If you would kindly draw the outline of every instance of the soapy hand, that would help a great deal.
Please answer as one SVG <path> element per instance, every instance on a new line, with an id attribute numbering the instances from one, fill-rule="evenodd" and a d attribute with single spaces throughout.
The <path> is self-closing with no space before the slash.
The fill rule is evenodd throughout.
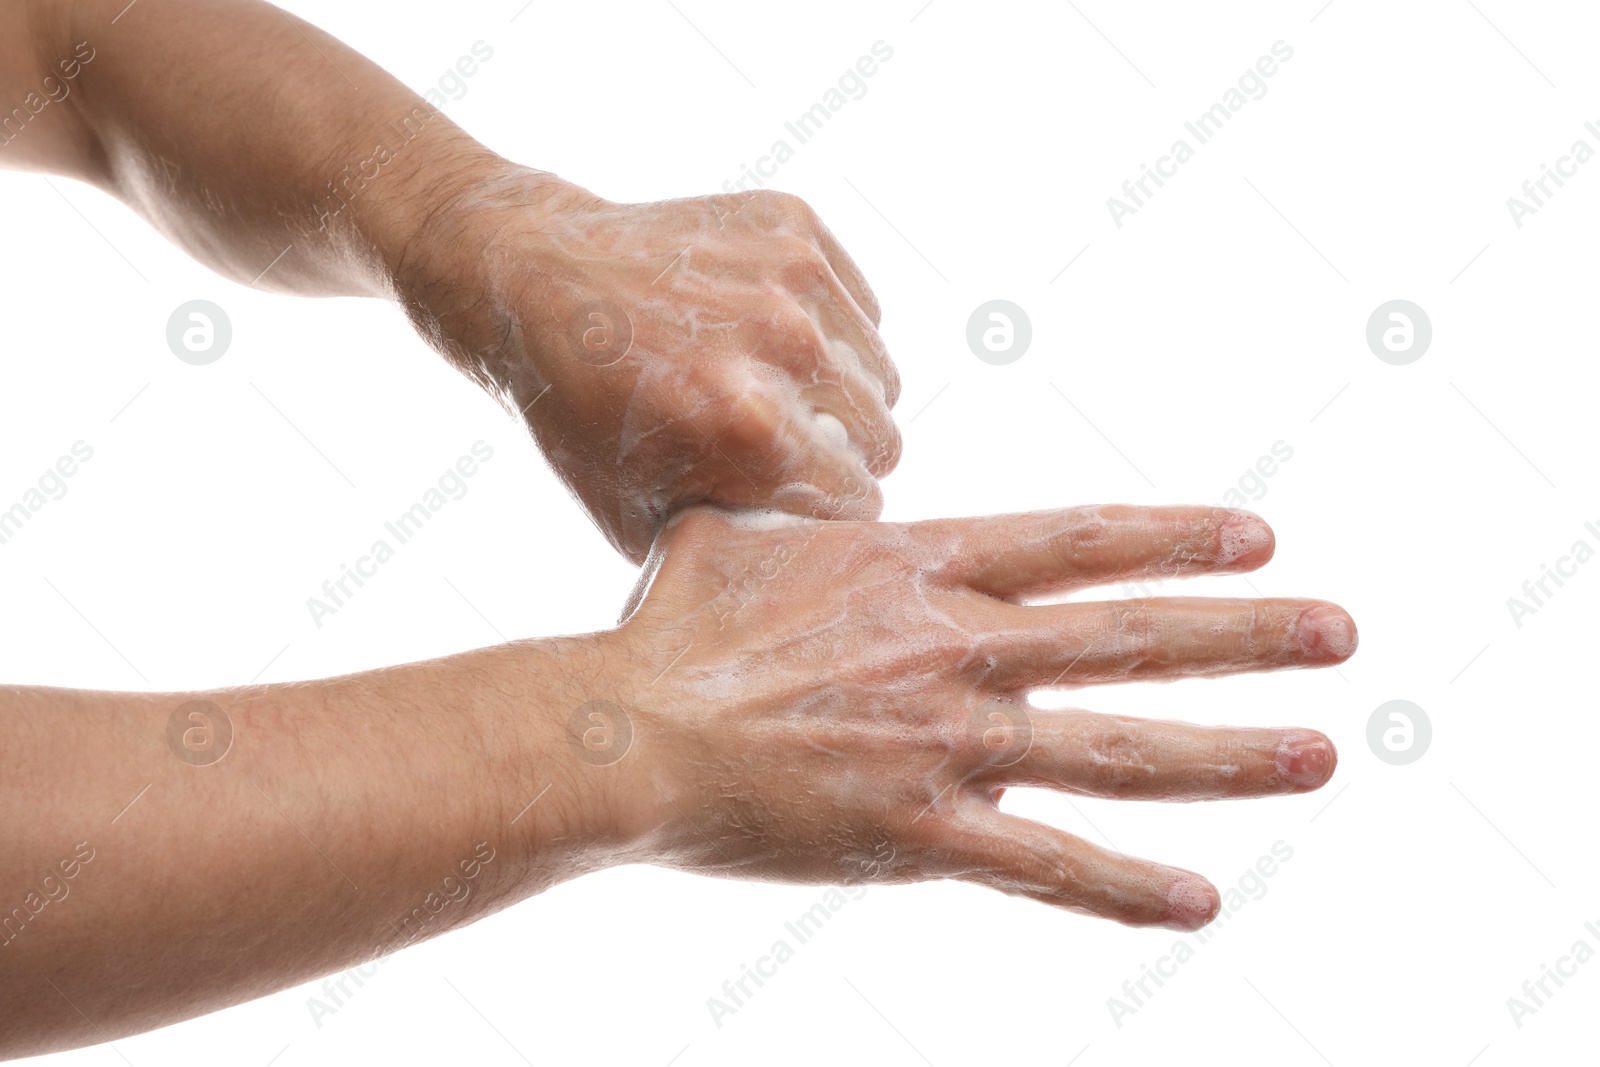
<path id="1" fill-rule="evenodd" d="M 860 271 L 809 207 L 796 197 L 768 191 L 641 204 L 614 204 L 542 172 L 502 165 L 492 173 L 449 179 L 448 203 L 407 252 L 401 294 L 419 329 L 468 373 L 524 417 L 548 459 L 605 535 L 629 559 L 639 563 L 670 513 L 699 502 L 772 509 L 819 518 L 875 519 L 882 507 L 877 481 L 898 462 L 901 441 L 888 412 L 899 392 L 898 375 L 877 332 L 879 306 Z"/>
<path id="2" fill-rule="evenodd" d="M 954 877 L 1121 922 L 1191 929 L 1208 923 L 1219 907 L 1216 889 L 1197 874 L 1108 851 L 1059 830 L 998 811 L 997 800 L 1007 786 L 1040 786 L 1093 796 L 1187 801 L 1306 792 L 1326 783 L 1337 761 L 1330 739 L 1312 730 L 1215 727 L 1030 707 L 1029 690 L 1337 664 L 1356 649 L 1356 629 L 1344 610 L 1321 600 L 1164 598 L 1040 605 L 1022 601 L 1116 581 L 1249 571 L 1270 559 L 1275 542 L 1266 524 L 1250 513 L 1214 508 L 1109 506 L 996 517 L 901 524 L 813 521 L 694 508 L 671 523 L 654 548 L 630 615 L 604 641 L 603 664 L 591 686 L 631 718 L 631 749 L 601 773 L 611 776 L 611 803 L 645 859 L 712 875 L 837 885 L 870 875 L 887 883 Z"/>

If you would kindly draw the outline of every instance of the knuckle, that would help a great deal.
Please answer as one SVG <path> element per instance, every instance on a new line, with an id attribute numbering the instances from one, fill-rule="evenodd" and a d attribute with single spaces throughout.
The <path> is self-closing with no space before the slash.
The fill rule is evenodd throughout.
<path id="1" fill-rule="evenodd" d="M 788 298 L 776 298 L 771 302 L 766 319 L 769 331 L 786 350 L 804 351 L 819 360 L 825 359 L 827 355 L 815 323 L 804 309 Z"/>
<path id="2" fill-rule="evenodd" d="M 991 632 L 980 632 L 962 642 L 955 660 L 950 666 L 952 673 L 958 674 L 976 686 L 982 687 L 994 678 L 1002 677 L 1006 659 L 1003 641 Z"/>
<path id="3" fill-rule="evenodd" d="M 765 216 L 781 224 L 798 225 L 812 225 L 816 219 L 815 213 L 808 203 L 795 194 L 774 190 L 758 190 L 752 194 L 754 205 Z"/>
<path id="4" fill-rule="evenodd" d="M 1033 746 L 1033 723 L 1024 705 L 992 699 L 975 705 L 970 709 L 967 717 L 962 755 L 968 765 L 976 768 L 999 769 L 1014 766 L 1022 760 Z M 993 670 L 993 662 L 985 663 L 983 657 L 968 657 L 964 666 L 967 671 Z"/>
<path id="5" fill-rule="evenodd" d="M 1129 725 L 1118 723 L 1111 723 L 1104 726 L 1087 748 L 1085 756 L 1088 762 L 1089 777 L 1096 789 L 1104 793 L 1119 793 L 1151 777 L 1154 770 L 1146 761 L 1141 747 L 1139 734 Z"/>
<path id="6" fill-rule="evenodd" d="M 1106 625 L 1110 635 L 1121 643 L 1142 650 L 1150 648 L 1155 642 L 1158 628 L 1152 612 L 1143 600 L 1126 600 L 1111 603 L 1106 610 Z"/>
<path id="7" fill-rule="evenodd" d="M 806 238 L 789 234 L 782 234 L 775 238 L 779 280 L 787 291 L 832 300 L 832 268 L 819 249 Z"/>
<path id="8" fill-rule="evenodd" d="M 1095 549 L 1103 545 L 1114 533 L 1110 525 L 1097 510 L 1074 508 L 1066 513 L 1060 532 L 1052 540 L 1057 563 L 1064 571 L 1075 571 L 1082 560 Z"/>
<path id="9" fill-rule="evenodd" d="M 704 416 L 714 439 L 719 439 L 730 449 L 743 454 L 761 454 L 770 451 L 777 443 L 780 431 L 777 405 L 759 388 L 752 387 L 741 390 L 717 388 L 708 391 L 703 402 Z"/>

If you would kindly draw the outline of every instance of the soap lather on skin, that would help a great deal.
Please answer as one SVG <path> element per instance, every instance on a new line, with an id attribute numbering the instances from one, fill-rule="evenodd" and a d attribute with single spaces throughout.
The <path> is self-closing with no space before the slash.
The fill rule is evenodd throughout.
<path id="1" fill-rule="evenodd" d="M 888 840 L 896 852 L 885 882 L 953 877 L 1133 925 L 1195 930 L 1219 915 L 1219 891 L 1199 873 L 1122 854 L 998 808 L 1009 787 L 1054 789 L 1081 796 L 1183 802 L 1301 794 L 1324 786 L 1337 768 L 1337 751 L 1325 734 L 1299 727 L 1220 727 L 1039 707 L 1030 698 L 1038 691 L 1334 665 L 1355 651 L 1355 623 L 1332 603 L 1304 598 L 1158 597 L 1026 605 L 1037 594 L 1109 586 L 1132 575 L 1195 576 L 1254 570 L 1271 554 L 1272 532 L 1259 518 L 1230 508 L 1106 506 L 918 523 L 857 523 L 787 518 L 772 512 L 689 508 L 665 532 L 655 557 L 663 563 L 625 623 L 624 689 L 648 693 L 638 712 L 656 738 L 651 779 L 638 790 L 641 827 L 673 826 L 666 863 L 700 872 L 788 880 L 833 878 L 841 855 Z M 791 409 L 807 436 L 837 444 L 841 431 L 808 407 Z M 684 613 L 684 604 L 709 604 L 710 611 Z"/>
<path id="2" fill-rule="evenodd" d="M 825 412 L 814 412 L 813 421 L 824 442 L 834 449 L 841 451 L 850 450 L 860 452 L 852 448 L 847 430 L 842 422 L 832 415 Z"/>
<path id="3" fill-rule="evenodd" d="M 813 422 L 819 435 L 827 447 L 850 456 L 866 472 L 870 470 L 866 453 L 851 439 L 847 429 L 839 419 L 829 413 L 818 411 L 813 414 Z"/>

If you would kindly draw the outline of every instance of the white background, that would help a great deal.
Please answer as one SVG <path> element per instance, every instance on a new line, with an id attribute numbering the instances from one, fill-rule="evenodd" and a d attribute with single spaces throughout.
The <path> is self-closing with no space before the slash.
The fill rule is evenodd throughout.
<path id="1" fill-rule="evenodd" d="M 771 946 L 823 891 L 714 881 L 637 867 L 590 876 L 387 961 L 337 1013 L 313 1022 L 304 988 L 55 1062 L 88 1064 L 397 1062 L 707 1064 L 762 1062 L 1105 1064 L 1188 1062 L 1511 1064 L 1591 1059 L 1600 962 L 1589 963 L 1519 1028 L 1505 1001 L 1600 922 L 1591 784 L 1597 742 L 1592 662 L 1600 562 L 1585 566 L 1518 628 L 1505 602 L 1600 521 L 1595 488 L 1593 303 L 1600 161 L 1583 169 L 1519 230 L 1504 202 L 1600 118 L 1593 11 L 1491 0 L 1146 6 L 921 0 L 776 6 L 710 0 L 352 5 L 290 4 L 423 91 L 481 40 L 495 51 L 446 112 L 494 149 L 624 201 L 717 192 L 881 39 L 894 56 L 772 182 L 811 201 L 868 273 L 885 307 L 883 331 L 903 373 L 904 462 L 886 484 L 887 518 L 908 519 L 1113 501 L 1216 503 L 1279 440 L 1294 451 L 1251 504 L 1278 532 L 1278 557 L 1258 576 L 1194 581 L 1188 592 L 1327 596 L 1354 613 L 1362 648 L 1341 670 L 1080 691 L 1072 702 L 1095 709 L 1214 723 L 1315 726 L 1342 752 L 1335 782 L 1310 796 L 1183 807 L 1012 794 L 1006 805 L 1120 849 L 1204 872 L 1225 890 L 1281 840 L 1294 857 L 1135 1013 L 1114 1022 L 1106 1001 L 1181 938 L 1087 919 L 956 883 L 869 888 L 735 1014 L 714 1025 L 705 1001 Z M 10 682 L 156 690 L 312 678 L 530 636 L 587 631 L 612 623 L 634 578 L 554 481 L 520 427 L 415 339 L 397 311 L 376 302 L 291 300 L 218 280 L 166 244 L 117 202 L 68 181 L 5 173 L 0 508 L 11 505 L 80 438 L 95 456 L 0 554 L 0 677 Z M 469 489 L 319 630 L 304 602 L 480 438 L 496 449 Z M 1105 204 L 1280 39 L 1294 58 L 1120 230 Z M 164 341 L 171 310 L 194 297 L 218 302 L 233 321 L 233 347 L 211 367 L 180 364 Z M 1408 367 L 1379 362 L 1363 338 L 1372 309 L 1395 297 L 1418 302 L 1434 323 L 1432 348 Z M 1033 346 L 1008 367 L 980 363 L 964 342 L 969 312 L 997 296 L 1027 309 Z M 1417 702 L 1433 721 L 1433 746 L 1410 766 L 1381 763 L 1365 742 L 1372 710 L 1396 697 Z"/>

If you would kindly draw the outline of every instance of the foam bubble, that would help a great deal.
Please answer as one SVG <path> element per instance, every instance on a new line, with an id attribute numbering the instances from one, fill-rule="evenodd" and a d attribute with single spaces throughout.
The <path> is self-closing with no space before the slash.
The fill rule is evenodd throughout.
<path id="1" fill-rule="evenodd" d="M 816 412 L 813 416 L 813 420 L 823 441 L 831 447 L 841 451 L 848 449 L 850 444 L 848 432 L 843 423 L 833 415 L 823 412 Z"/>
<path id="2" fill-rule="evenodd" d="M 751 532 L 767 531 L 806 524 L 810 519 L 777 509 L 728 509 L 725 514 L 729 523 L 738 529 Z"/>

